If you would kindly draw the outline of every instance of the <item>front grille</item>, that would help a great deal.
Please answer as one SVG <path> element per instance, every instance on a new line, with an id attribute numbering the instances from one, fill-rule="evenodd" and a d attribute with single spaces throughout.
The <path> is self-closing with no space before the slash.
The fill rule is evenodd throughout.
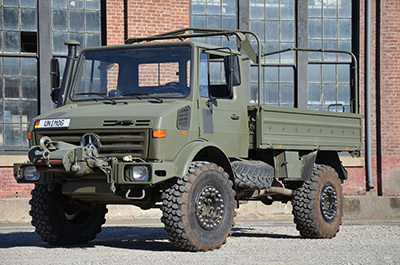
<path id="1" fill-rule="evenodd" d="M 94 130 L 96 131 L 71 130 L 66 131 L 54 130 L 38 131 L 35 132 L 36 143 L 38 143 L 43 136 L 48 136 L 54 141 L 61 141 L 76 145 L 80 145 L 80 138 L 86 133 L 91 132 L 97 134 L 100 139 L 101 145 L 99 154 L 102 156 L 122 158 L 123 156 L 130 155 L 134 157 L 143 158 L 143 159 L 147 158 L 147 153 L 149 137 L 149 130 Z"/>
<path id="2" fill-rule="evenodd" d="M 132 124 L 130 124 L 137 127 L 140 126 L 150 126 L 150 120 L 131 120 Z M 103 122 L 103 126 L 107 127 L 108 126 L 114 126 L 123 125 L 118 123 L 122 121 L 114 120 L 104 120 Z"/>

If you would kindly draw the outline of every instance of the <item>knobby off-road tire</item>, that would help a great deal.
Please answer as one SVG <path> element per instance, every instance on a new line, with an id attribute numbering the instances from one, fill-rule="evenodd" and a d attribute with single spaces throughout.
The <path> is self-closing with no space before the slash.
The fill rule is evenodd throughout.
<path id="1" fill-rule="evenodd" d="M 296 228 L 300 233 L 300 235 L 306 238 L 333 238 L 339 230 L 343 214 L 343 197 L 341 184 L 336 172 L 332 167 L 324 165 L 314 165 L 312 177 L 307 181 L 304 182 L 302 186 L 294 191 L 292 202 L 293 208 L 292 212 L 294 216 L 294 223 L 296 224 Z"/>
<path id="2" fill-rule="evenodd" d="M 94 239 L 101 230 L 101 226 L 105 223 L 105 216 L 107 209 L 105 205 L 101 205 L 79 212 L 74 212 L 73 208 L 67 205 L 72 201 L 68 197 L 62 194 L 60 185 L 56 185 L 50 193 L 44 185 L 36 185 L 32 192 L 32 198 L 29 202 L 31 206 L 30 214 L 32 218 L 31 224 L 35 227 L 35 232 L 45 241 L 52 245 L 69 245 L 86 243 Z"/>
<path id="3" fill-rule="evenodd" d="M 229 178 L 228 174 L 220 167 L 212 163 L 206 162 L 192 162 L 187 175 L 181 179 L 177 179 L 175 184 L 168 189 L 163 194 L 163 200 L 162 209 L 163 215 L 161 219 L 165 226 L 165 230 L 168 235 L 170 241 L 177 247 L 184 250 L 193 251 L 210 251 L 221 247 L 226 241 L 234 224 L 235 210 L 235 193 L 233 189 L 233 185 Z"/>
<path id="4" fill-rule="evenodd" d="M 266 163 L 260 162 L 255 162 L 253 163 L 240 161 L 232 162 L 232 167 L 234 171 L 235 175 L 235 182 L 238 187 L 248 189 L 265 189 L 270 188 L 274 178 L 274 168 Z"/>

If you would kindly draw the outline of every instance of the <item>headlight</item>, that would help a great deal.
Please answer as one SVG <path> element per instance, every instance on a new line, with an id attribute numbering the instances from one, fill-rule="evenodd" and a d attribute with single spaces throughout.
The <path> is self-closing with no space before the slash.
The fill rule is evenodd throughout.
<path id="1" fill-rule="evenodd" d="M 40 174 L 36 169 L 34 166 L 28 166 L 30 167 L 26 167 L 24 171 L 24 178 L 29 181 L 35 181 L 39 180 L 40 176 Z"/>
<path id="2" fill-rule="evenodd" d="M 150 176 L 148 167 L 146 166 L 132 166 L 125 171 L 125 177 L 126 181 L 135 182 L 145 182 L 150 180 Z"/>

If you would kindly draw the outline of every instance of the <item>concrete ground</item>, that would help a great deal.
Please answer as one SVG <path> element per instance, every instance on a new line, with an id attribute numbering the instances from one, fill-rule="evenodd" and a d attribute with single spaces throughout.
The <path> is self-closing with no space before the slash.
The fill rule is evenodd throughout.
<path id="1" fill-rule="evenodd" d="M 143 219 L 141 220 L 124 220 L 107 222 L 94 240 L 86 244 L 70 246 L 52 246 L 41 240 L 30 224 L 20 224 L 10 223 L 0 224 L 0 264 L 15 265 L 26 264 L 51 265 L 56 264 L 60 265 L 107 264 L 164 264 L 219 265 L 223 264 L 244 265 L 301 265 L 342 264 L 355 265 L 400 264 L 400 222 L 396 220 L 377 219 L 371 220 L 345 220 L 342 225 L 338 234 L 332 239 L 307 239 L 301 238 L 292 221 L 274 220 L 238 221 L 232 231 L 232 235 L 228 238 L 227 243 L 217 250 L 206 252 L 192 252 L 182 251 L 176 248 L 170 243 L 160 221 Z"/>
<path id="2" fill-rule="evenodd" d="M 344 219 L 394 219 L 400 220 L 400 197 L 355 196 L 346 196 L 344 203 Z M 260 202 L 252 201 L 245 204 L 241 204 L 237 214 L 236 220 L 292 220 L 292 216 L 291 212 L 292 208 L 290 203 L 284 204 L 276 202 L 269 206 L 264 205 Z M 28 223 L 32 219 L 29 215 L 30 206 L 28 198 L 14 198 L 10 199 L 0 199 L 0 223 Z M 158 208 L 144 211 L 137 207 L 126 205 L 108 205 L 109 211 L 105 219 L 112 221 L 115 220 L 126 220 L 131 219 L 135 220 L 146 219 L 159 219 L 161 216 L 161 212 Z"/>

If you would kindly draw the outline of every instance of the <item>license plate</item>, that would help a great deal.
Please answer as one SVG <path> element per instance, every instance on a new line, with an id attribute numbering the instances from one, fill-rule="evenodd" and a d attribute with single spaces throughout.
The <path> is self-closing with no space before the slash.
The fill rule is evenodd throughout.
<path id="1" fill-rule="evenodd" d="M 70 119 L 49 119 L 47 120 L 40 120 L 38 124 L 37 122 L 34 127 L 40 129 L 45 128 L 68 128 L 70 124 Z"/>

